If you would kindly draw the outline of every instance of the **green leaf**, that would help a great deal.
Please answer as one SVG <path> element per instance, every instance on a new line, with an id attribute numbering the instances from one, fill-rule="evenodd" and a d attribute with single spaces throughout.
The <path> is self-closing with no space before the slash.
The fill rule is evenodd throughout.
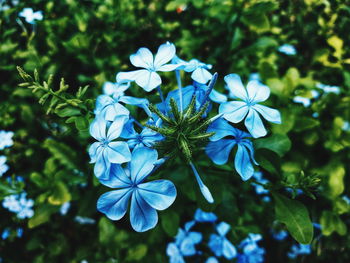
<path id="1" fill-rule="evenodd" d="M 298 201 L 290 199 L 286 197 L 276 193 L 272 193 L 275 201 L 275 211 L 277 219 L 282 223 L 284 223 L 290 233 L 298 242 L 303 244 L 307 244 L 311 243 L 313 236 L 313 226 L 309 216 L 308 210 L 303 204 Z"/>
<path id="2" fill-rule="evenodd" d="M 147 246 L 143 244 L 140 244 L 135 247 L 128 249 L 127 258 L 126 256 L 126 261 L 132 261 L 130 262 L 139 261 L 147 254 L 148 247 L 147 249 Z"/>
<path id="3" fill-rule="evenodd" d="M 269 137 L 260 139 L 256 141 L 254 145 L 256 149 L 263 148 L 268 149 L 276 153 L 281 157 L 289 151 L 291 147 L 291 142 L 287 135 L 277 134 L 275 134 Z"/>
<path id="4" fill-rule="evenodd" d="M 339 166 L 333 167 L 330 171 L 330 176 L 328 182 L 330 190 L 330 194 L 333 198 L 338 196 L 343 193 L 344 189 L 345 188 L 343 179 L 345 175 L 345 170 L 343 166 L 341 165 L 337 165 Z"/>
<path id="5" fill-rule="evenodd" d="M 279 172 L 281 168 L 281 160 L 279 156 L 274 152 L 267 149 L 258 149 L 255 153 L 255 158 L 259 165 L 264 169 L 273 174 L 279 174 Z"/>
<path id="6" fill-rule="evenodd" d="M 322 214 L 320 221 L 322 232 L 323 235 L 328 236 L 332 234 L 333 232 L 337 232 L 340 235 L 345 235 L 347 232 L 347 227 L 343 221 L 341 220 L 339 216 L 334 213 L 330 211 L 323 211 Z"/>
<path id="7" fill-rule="evenodd" d="M 30 228 L 34 228 L 40 225 L 49 221 L 51 214 L 55 212 L 56 210 L 57 209 L 53 207 L 48 205 L 43 205 L 45 206 L 41 206 L 37 209 L 36 209 L 33 217 L 29 219 L 28 223 L 28 227 Z"/>
<path id="8" fill-rule="evenodd" d="M 320 123 L 318 120 L 308 117 L 299 117 L 301 118 L 297 118 L 294 127 L 294 131 L 298 132 L 306 130 L 311 129 L 320 125 Z"/>
<path id="9" fill-rule="evenodd" d="M 50 204 L 55 205 L 61 205 L 71 200 L 71 195 L 68 189 L 64 183 L 62 182 L 57 182 L 53 189 L 52 194 L 49 196 L 48 201 Z"/>
<path id="10" fill-rule="evenodd" d="M 68 117 L 80 115 L 81 113 L 79 109 L 73 107 L 67 106 L 67 107 L 57 110 L 56 109 L 56 114 L 60 117 Z"/>
<path id="11" fill-rule="evenodd" d="M 170 210 L 166 210 L 168 211 L 163 212 L 161 216 L 161 223 L 162 227 L 167 234 L 171 237 L 175 236 L 178 230 L 179 226 L 179 218 L 178 214 L 174 211 Z"/>

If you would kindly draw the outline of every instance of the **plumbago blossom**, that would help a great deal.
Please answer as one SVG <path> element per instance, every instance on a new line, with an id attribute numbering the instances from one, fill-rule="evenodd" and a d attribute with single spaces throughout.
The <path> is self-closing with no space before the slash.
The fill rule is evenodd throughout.
<path id="1" fill-rule="evenodd" d="M 116 77 L 117 83 L 107 82 L 103 87 L 103 94 L 96 99 L 95 119 L 90 126 L 90 134 L 96 141 L 89 147 L 90 162 L 95 164 L 94 173 L 101 183 L 114 190 L 102 195 L 97 204 L 98 210 L 105 214 L 112 220 L 119 220 L 126 214 L 129 201 L 131 198 L 130 221 L 133 229 L 140 232 L 146 231 L 156 226 L 158 218 L 156 210 L 167 209 L 176 199 L 176 188 L 169 180 L 148 181 L 149 176 L 157 172 L 167 160 L 179 158 L 191 169 L 203 196 L 210 204 L 215 201 L 210 190 L 202 179 L 192 158 L 204 149 L 215 164 L 222 165 L 230 159 L 230 154 L 236 147 L 234 160 L 235 168 L 243 180 L 248 180 L 254 172 L 254 151 L 251 139 L 267 134 L 259 114 L 269 121 L 280 124 L 280 116 L 278 111 L 256 103 L 267 100 L 269 93 L 269 89 L 256 80 L 249 82 L 246 91 L 237 74 L 231 74 L 225 77 L 230 92 L 229 97 L 213 89 L 219 74 L 210 72 L 212 66 L 194 59 L 188 62 L 178 58 L 174 44 L 167 42 L 159 47 L 155 55 L 148 49 L 143 47 L 130 57 L 131 64 L 141 69 L 127 72 L 119 72 Z M 162 78 L 161 73 L 173 71 L 179 88 L 170 91 L 165 97 L 161 88 Z M 134 89 L 136 85 L 142 88 L 144 92 L 150 93 L 150 96 L 138 98 L 129 96 L 128 92 Z M 191 73 L 192 83 L 183 87 L 181 79 L 181 71 Z M 245 123 L 249 133 L 236 129 L 232 124 L 243 120 L 247 114 Z M 239 98 L 244 101 L 228 101 L 228 98 Z M 173 247 L 172 251 L 182 249 Z M 219 109 L 219 114 L 212 113 Z M 215 217 L 210 215 L 211 220 Z"/>

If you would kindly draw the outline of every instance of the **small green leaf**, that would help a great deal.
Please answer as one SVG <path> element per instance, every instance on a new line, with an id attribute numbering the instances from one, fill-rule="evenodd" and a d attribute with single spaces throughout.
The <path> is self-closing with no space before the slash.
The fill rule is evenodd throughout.
<path id="1" fill-rule="evenodd" d="M 65 184 L 62 182 L 57 182 L 53 189 L 53 191 L 51 195 L 49 196 L 48 201 L 50 204 L 55 205 L 61 205 L 71 200 L 71 195 Z"/>
<path id="2" fill-rule="evenodd" d="M 179 217 L 177 213 L 171 210 L 166 210 L 168 211 L 163 212 L 161 216 L 161 224 L 164 231 L 171 237 L 175 236 L 178 230 L 179 226 Z"/>
<path id="3" fill-rule="evenodd" d="M 287 135 L 277 134 L 275 134 L 269 137 L 260 139 L 256 141 L 255 146 L 256 149 L 263 148 L 268 149 L 275 152 L 276 153 L 281 157 L 289 151 L 291 147 L 291 142 Z"/>
<path id="4" fill-rule="evenodd" d="M 147 250 L 148 250 L 147 246 L 143 244 L 140 244 L 135 247 L 128 249 L 127 258 L 126 256 L 126 261 L 130 261 L 132 262 L 139 261 L 147 254 Z"/>
<path id="5" fill-rule="evenodd" d="M 313 226 L 309 216 L 308 210 L 303 204 L 298 201 L 290 199 L 286 197 L 276 193 L 272 193 L 275 201 L 275 211 L 277 219 L 281 222 L 285 224 L 287 228 L 290 233 L 298 242 L 303 244 L 307 244 L 311 243 L 313 236 Z"/>
<path id="6" fill-rule="evenodd" d="M 70 106 L 64 108 L 57 110 L 56 109 L 56 114 L 60 117 L 69 117 L 79 115 L 81 114 L 80 110 L 76 108 L 72 107 L 68 107 Z"/>
<path id="7" fill-rule="evenodd" d="M 334 213 L 330 211 L 323 211 L 322 214 L 320 221 L 322 232 L 323 235 L 328 236 L 332 234 L 334 232 L 338 232 L 339 235 L 345 235 L 347 232 L 347 227 L 343 221 L 341 220 L 339 216 Z"/>

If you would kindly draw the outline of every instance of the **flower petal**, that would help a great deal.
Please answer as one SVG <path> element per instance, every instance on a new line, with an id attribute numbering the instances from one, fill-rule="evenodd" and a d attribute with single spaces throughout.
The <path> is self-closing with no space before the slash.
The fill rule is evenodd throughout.
<path id="1" fill-rule="evenodd" d="M 129 96 L 123 96 L 121 97 L 120 97 L 119 101 L 122 102 L 126 103 L 126 104 L 139 106 L 141 107 L 143 105 L 148 105 L 149 103 L 147 99 L 143 98 L 137 98 Z"/>
<path id="2" fill-rule="evenodd" d="M 96 142 L 92 144 L 89 149 L 89 155 L 91 159 L 90 163 L 95 163 L 100 153 L 103 148 L 102 146 L 101 148 L 101 144 L 100 142 Z"/>
<path id="3" fill-rule="evenodd" d="M 130 179 L 126 173 L 125 172 L 125 171 L 120 164 L 111 164 L 110 172 L 109 174 L 109 178 L 105 180 L 101 180 L 100 178 L 100 182 L 106 186 L 112 188 L 126 188 L 131 187 L 132 183 Z"/>
<path id="4" fill-rule="evenodd" d="M 257 104 L 253 106 L 255 110 L 256 110 L 268 121 L 273 123 L 280 124 L 281 122 L 281 116 L 279 111 L 275 109 L 270 108 L 262 105 Z"/>
<path id="5" fill-rule="evenodd" d="M 144 147 L 140 147 L 140 148 L 134 150 L 132 154 L 131 162 L 129 163 L 131 178 L 132 181 L 137 184 L 139 183 L 147 176 L 151 173 L 154 167 L 154 163 L 157 161 L 158 155 L 157 151 L 154 149 Z"/>
<path id="6" fill-rule="evenodd" d="M 237 255 L 237 251 L 234 245 L 225 238 L 223 241 L 223 255 L 226 259 L 230 260 L 236 257 Z"/>
<path id="7" fill-rule="evenodd" d="M 94 168 L 94 173 L 97 178 L 105 178 L 109 176 L 109 171 L 111 164 L 108 160 L 108 158 L 107 153 L 105 149 L 102 149 L 96 160 L 96 162 Z"/>
<path id="8" fill-rule="evenodd" d="M 254 80 L 251 81 L 250 80 L 247 86 L 247 91 L 250 102 L 260 102 L 264 101 L 268 98 L 270 94 L 270 90 L 268 86 L 264 85 L 258 81 Z"/>
<path id="9" fill-rule="evenodd" d="M 235 123 L 242 121 L 247 114 L 249 109 L 246 103 L 242 101 L 232 101 L 221 104 L 219 107 L 219 113 L 224 113 L 224 118 L 229 121 Z"/>
<path id="10" fill-rule="evenodd" d="M 162 83 L 160 76 L 159 77 L 158 73 L 146 70 L 141 70 L 143 71 L 142 74 L 139 74 L 136 79 L 136 83 L 146 91 L 148 92 L 154 89 Z"/>
<path id="11" fill-rule="evenodd" d="M 144 68 L 148 69 L 153 67 L 153 55 L 149 49 L 142 47 L 144 48 L 140 48 L 136 53 L 131 55 L 130 58 L 131 63 L 136 67 Z"/>
<path id="12" fill-rule="evenodd" d="M 177 194 L 176 189 L 173 183 L 167 180 L 157 180 L 137 185 L 139 193 L 142 197 L 149 205 L 155 209 L 159 210 L 163 210 L 169 207 L 175 200 Z"/>
<path id="13" fill-rule="evenodd" d="M 143 73 L 148 72 L 148 70 L 140 69 L 142 70 L 138 70 L 126 72 L 119 72 L 116 77 L 116 79 L 118 83 L 122 83 L 131 81 L 135 81 L 139 76 L 145 74 Z"/>
<path id="14" fill-rule="evenodd" d="M 246 101 L 248 99 L 248 95 L 246 90 L 243 85 L 243 84 L 239 75 L 235 74 L 230 74 L 226 76 L 225 77 L 224 79 L 227 85 L 227 88 L 229 91 L 230 92 L 229 97 L 234 98 L 239 98 Z"/>
<path id="15" fill-rule="evenodd" d="M 127 123 L 124 124 L 122 132 L 120 135 L 121 138 L 127 139 L 136 138 L 138 135 L 134 128 L 134 121 L 133 119 L 129 119 Z"/>
<path id="16" fill-rule="evenodd" d="M 213 88 L 210 94 L 209 93 L 209 98 L 214 102 L 219 103 L 223 103 L 227 101 L 227 96 L 219 92 L 214 89 Z"/>
<path id="17" fill-rule="evenodd" d="M 103 112 L 103 113 L 105 120 L 112 121 L 114 121 L 117 116 L 126 116 L 128 117 L 130 113 L 128 109 L 119 103 L 113 103 L 113 104 L 106 106 Z"/>
<path id="18" fill-rule="evenodd" d="M 206 153 L 213 162 L 218 165 L 221 165 L 226 163 L 229 157 L 229 155 L 232 149 L 236 144 L 235 140 L 231 139 L 223 139 L 213 142 L 209 142 L 205 150 L 207 152 Z"/>
<path id="19" fill-rule="evenodd" d="M 267 133 L 267 132 L 261 119 L 258 113 L 253 109 L 255 108 L 251 108 L 245 120 L 245 125 L 246 127 L 250 133 L 254 138 L 258 138 L 266 135 Z"/>
<path id="20" fill-rule="evenodd" d="M 223 222 L 219 223 L 216 227 L 216 229 L 220 236 L 222 236 L 222 237 L 226 235 L 231 227 L 230 226 L 230 225 L 225 222 Z"/>
<path id="21" fill-rule="evenodd" d="M 254 175 L 254 169 L 251 163 L 250 157 L 248 152 L 246 148 L 243 146 L 239 144 L 238 145 L 238 149 L 236 153 L 235 160 L 235 168 L 238 173 L 245 182 L 247 180 Z"/>
<path id="22" fill-rule="evenodd" d="M 114 220 L 118 220 L 122 218 L 126 213 L 128 205 L 129 200 L 132 193 L 132 191 L 130 188 L 126 188 L 103 193 L 105 194 L 101 195 L 97 202 L 97 209 L 101 212 L 105 214 L 109 219 Z"/>
<path id="23" fill-rule="evenodd" d="M 95 113 L 96 115 L 100 114 L 103 109 L 107 106 L 113 104 L 115 102 L 114 99 L 109 96 L 105 95 L 101 95 L 97 97 L 96 102 L 95 109 Z"/>
<path id="24" fill-rule="evenodd" d="M 97 140 L 100 141 L 104 140 L 106 137 L 106 122 L 104 119 L 97 117 L 90 125 L 89 132 L 90 130 L 90 135 Z"/>
<path id="25" fill-rule="evenodd" d="M 227 136 L 233 136 L 237 137 L 237 133 L 238 129 L 235 128 L 228 123 L 225 119 L 221 118 L 220 118 L 216 120 L 208 127 L 207 132 L 215 132 L 215 134 L 214 135 L 210 137 L 210 141 L 217 141 Z"/>
<path id="26" fill-rule="evenodd" d="M 181 67 L 181 65 L 177 64 L 165 64 L 167 65 L 163 65 L 158 68 L 157 67 L 157 71 L 166 72 L 172 71 Z"/>
<path id="27" fill-rule="evenodd" d="M 158 68 L 167 63 L 175 56 L 176 50 L 175 45 L 169 42 L 163 44 L 159 47 L 154 60 L 154 67 L 157 69 L 155 70 L 159 70 Z"/>
<path id="28" fill-rule="evenodd" d="M 212 75 L 209 71 L 202 67 L 200 67 L 198 68 L 192 72 L 191 77 L 191 78 L 197 82 L 202 84 L 206 84 L 212 77 Z"/>
<path id="29" fill-rule="evenodd" d="M 130 219 L 132 227 L 135 231 L 140 232 L 144 232 L 155 227 L 158 221 L 158 216 L 156 210 L 149 205 L 148 204 L 141 196 L 138 192 L 139 191 L 135 191 L 132 196 L 130 211 Z"/>
<path id="30" fill-rule="evenodd" d="M 123 129 L 124 125 L 128 120 L 129 116 L 123 115 L 119 116 L 116 116 L 114 120 L 108 130 L 107 134 L 107 138 L 110 142 L 111 141 L 119 137 Z"/>
<path id="31" fill-rule="evenodd" d="M 131 153 L 129 149 L 128 144 L 125 142 L 117 141 L 119 142 L 111 142 L 108 144 L 108 148 L 106 149 L 107 153 L 108 159 L 111 163 L 121 164 L 122 163 L 129 162 L 131 159 Z"/>

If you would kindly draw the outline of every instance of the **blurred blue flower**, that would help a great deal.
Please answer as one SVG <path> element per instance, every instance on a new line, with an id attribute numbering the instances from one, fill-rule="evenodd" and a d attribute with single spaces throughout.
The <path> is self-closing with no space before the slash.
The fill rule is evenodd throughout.
<path id="1" fill-rule="evenodd" d="M 11 232 L 10 233 L 10 228 L 5 228 L 2 233 L 1 236 L 2 239 L 5 240 L 9 237 Z"/>
<path id="2" fill-rule="evenodd" d="M 174 64 L 166 64 L 174 57 L 176 50 L 175 46 L 172 43 L 168 42 L 159 46 L 157 53 L 154 58 L 150 50 L 146 48 L 141 48 L 134 54 L 130 56 L 130 60 L 132 64 L 136 67 L 143 68 L 135 71 L 127 72 L 121 72 L 117 74 L 117 82 L 120 83 L 128 81 L 134 81 L 141 87 L 148 92 L 154 89 L 159 86 L 162 82 L 160 77 L 157 71 L 165 72 L 174 70 L 180 65 Z"/>
<path id="3" fill-rule="evenodd" d="M 203 63 L 196 59 L 192 59 L 188 62 L 185 61 L 175 56 L 173 60 L 172 59 L 172 63 L 180 65 L 181 66 L 177 68 L 183 70 L 186 72 L 192 72 L 191 77 L 193 80 L 201 84 L 205 84 L 212 78 L 212 74 L 208 71 L 212 69 L 212 65 Z"/>
<path id="4" fill-rule="evenodd" d="M 0 177 L 8 171 L 9 167 L 6 163 L 7 158 L 5 157 L 7 156 L 0 156 Z"/>
<path id="5" fill-rule="evenodd" d="M 140 132 L 142 133 L 137 133 L 134 128 L 134 120 L 129 120 L 124 126 L 123 130 L 120 136 L 122 138 L 126 139 L 130 149 L 135 149 L 139 147 L 148 147 L 152 148 L 155 144 L 158 141 L 162 140 L 163 136 L 156 132 L 146 127 Z"/>
<path id="6" fill-rule="evenodd" d="M 260 83 L 261 79 L 261 78 L 259 73 L 251 73 L 249 76 L 249 81 L 256 80 L 254 81 L 259 81 Z"/>
<path id="7" fill-rule="evenodd" d="M 102 89 L 104 94 L 110 96 L 114 97 L 113 96 L 121 94 L 124 95 L 124 91 L 126 91 L 130 86 L 130 82 L 122 83 L 115 83 L 107 81 L 107 82 L 104 83 Z"/>
<path id="8" fill-rule="evenodd" d="M 285 240 L 288 236 L 288 232 L 284 230 L 280 230 L 276 232 L 277 231 L 273 230 L 272 233 L 273 238 L 276 240 L 280 241 Z"/>
<path id="9" fill-rule="evenodd" d="M 32 208 L 35 202 L 31 199 L 27 199 L 26 197 L 26 193 L 22 193 L 18 195 L 14 195 L 6 196 L 4 199 L 2 203 L 3 207 L 7 209 L 11 212 L 16 213 L 18 218 L 22 219 L 27 218 L 31 218 L 34 214 L 34 212 Z"/>
<path id="10" fill-rule="evenodd" d="M 284 44 L 278 48 L 278 51 L 287 55 L 296 55 L 297 52 L 296 51 L 295 47 L 289 44 Z"/>
<path id="11" fill-rule="evenodd" d="M 70 202 L 65 202 L 60 208 L 60 214 L 62 215 L 66 215 L 70 207 Z"/>
<path id="12" fill-rule="evenodd" d="M 318 83 L 317 82 L 316 87 L 324 91 L 324 93 L 332 93 L 339 94 L 340 92 L 340 87 L 336 86 L 332 86 L 323 84 L 322 83 Z"/>
<path id="13" fill-rule="evenodd" d="M 198 208 L 195 213 L 194 218 L 196 222 L 205 223 L 213 223 L 217 220 L 217 216 L 214 213 L 210 212 L 205 212 Z"/>
<path id="14" fill-rule="evenodd" d="M 216 259 L 218 258 L 212 257 L 211 257 L 207 259 L 205 263 L 218 263 L 220 262 Z"/>
<path id="15" fill-rule="evenodd" d="M 208 245 L 214 254 L 218 257 L 224 256 L 225 258 L 229 260 L 235 258 L 237 255 L 237 251 L 234 245 L 225 237 L 228 232 L 230 228 L 229 224 L 225 223 L 226 222 L 222 222 L 216 226 L 216 229 L 218 234 L 212 234 L 210 235 L 210 239 Z"/>
<path id="16" fill-rule="evenodd" d="M 13 145 L 13 141 L 12 138 L 14 134 L 14 133 L 10 131 L 8 132 L 1 130 L 0 133 L 0 150 L 2 150 L 7 147 L 11 147 Z"/>
<path id="17" fill-rule="evenodd" d="M 258 246 L 258 242 L 263 238 L 260 234 L 251 234 L 253 233 L 249 234 L 247 238 L 242 241 L 239 246 L 242 250 L 243 253 L 238 254 L 238 258 L 237 262 L 240 263 L 260 263 L 264 262 L 264 259 L 265 249 Z"/>
<path id="18" fill-rule="evenodd" d="M 263 201 L 268 202 L 270 201 L 270 197 L 268 196 L 269 192 L 267 189 L 266 189 L 261 185 L 254 183 L 252 183 L 252 185 L 255 189 L 255 192 L 259 195 L 263 195 Z M 269 181 L 267 179 L 263 178 L 263 176 L 262 172 L 258 171 L 256 172 L 254 172 L 253 176 L 256 181 L 260 183 L 265 184 L 269 183 Z"/>
<path id="19" fill-rule="evenodd" d="M 300 255 L 306 255 L 311 254 L 311 246 L 308 244 L 296 244 L 292 246 L 290 252 L 287 254 L 289 258 L 294 259 Z"/>
<path id="20" fill-rule="evenodd" d="M 17 231 L 17 237 L 21 238 L 23 235 L 23 228 L 17 228 L 17 229 L 16 233 Z"/>
<path id="21" fill-rule="evenodd" d="M 115 163 L 118 164 L 128 162 L 131 160 L 131 154 L 127 143 L 120 141 L 112 141 L 119 137 L 122 131 L 124 125 L 128 119 L 128 117 L 124 115 L 122 116 L 117 116 L 113 122 L 109 126 L 107 133 L 106 132 L 107 127 L 109 123 L 101 118 L 97 118 L 91 123 L 90 128 L 90 132 L 91 136 L 95 138 L 98 142 L 92 144 L 89 149 L 89 154 L 91 159 L 91 163 L 95 163 L 94 172 L 96 177 L 102 180 L 108 179 L 111 163 Z"/>
<path id="22" fill-rule="evenodd" d="M 246 133 L 231 126 L 225 119 L 219 118 L 211 124 L 208 128 L 207 132 L 216 132 L 210 139 L 211 142 L 208 143 L 205 150 L 207 154 L 212 160 L 216 164 L 220 165 L 225 164 L 228 160 L 230 153 L 235 145 L 237 145 L 238 149 L 236 153 L 235 160 L 235 168 L 243 180 L 248 180 L 254 173 L 254 169 L 252 164 L 252 160 L 256 164 L 257 164 L 254 158 L 254 151 L 252 143 L 248 138 L 251 136 L 247 133 Z M 224 139 L 221 139 L 227 136 L 231 136 Z"/>
<path id="23" fill-rule="evenodd" d="M 124 168 L 120 165 L 112 165 L 109 180 L 101 181 L 104 185 L 113 188 L 118 188 L 117 190 L 111 191 L 104 194 L 98 199 L 97 205 L 97 209 L 112 220 L 120 220 L 126 213 L 130 199 L 131 197 L 130 218 L 131 224 L 134 230 L 138 232 L 143 232 L 155 227 L 158 220 L 158 216 L 156 210 L 163 210 L 169 207 L 174 201 L 176 197 L 176 189 L 172 182 L 165 180 L 158 180 L 144 183 L 143 181 L 151 174 L 154 168 L 154 163 L 158 160 L 158 155 L 156 150 L 144 147 L 140 147 L 133 151 L 131 160 L 128 164 L 127 168 Z"/>
<path id="24" fill-rule="evenodd" d="M 245 126 L 254 138 L 265 136 L 267 132 L 261 119 L 260 114 L 269 122 L 280 124 L 281 122 L 281 117 L 279 111 L 259 104 L 258 103 L 266 100 L 270 96 L 270 91 L 268 87 L 255 80 L 248 82 L 247 89 L 244 88 L 240 77 L 236 74 L 230 74 L 225 77 L 225 81 L 230 92 L 230 98 L 238 98 L 243 101 L 233 101 L 222 103 L 219 108 L 219 113 L 224 113 L 223 117 L 227 120 L 233 123 L 237 123 L 242 121 L 245 117 Z"/>
<path id="25" fill-rule="evenodd" d="M 43 15 L 42 11 L 39 11 L 33 12 L 33 9 L 31 8 L 24 8 L 19 14 L 19 16 L 24 17 L 27 23 L 34 24 L 35 22 L 35 20 L 39 20 L 39 21 L 43 19 Z"/>
<path id="26" fill-rule="evenodd" d="M 78 223 L 84 225 L 89 225 L 94 224 L 97 222 L 93 219 L 88 217 L 77 216 L 73 219 Z"/>

